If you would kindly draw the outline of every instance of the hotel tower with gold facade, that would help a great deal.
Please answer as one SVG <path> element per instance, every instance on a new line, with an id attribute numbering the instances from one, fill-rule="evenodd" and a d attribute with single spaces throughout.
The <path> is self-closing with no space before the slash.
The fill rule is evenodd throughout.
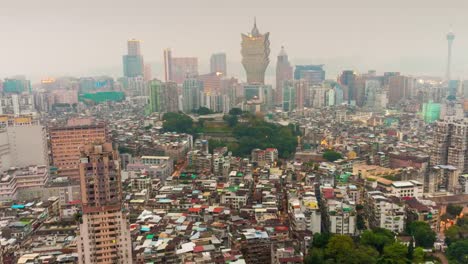
<path id="1" fill-rule="evenodd" d="M 265 72 L 267 67 L 269 63 L 270 45 L 269 36 L 269 32 L 262 34 L 259 31 L 257 27 L 256 22 L 254 22 L 254 26 L 251 32 L 247 34 L 242 34 L 241 51 L 242 59 L 242 63 L 247 75 L 247 82 L 250 84 L 264 84 L 265 76 Z"/>

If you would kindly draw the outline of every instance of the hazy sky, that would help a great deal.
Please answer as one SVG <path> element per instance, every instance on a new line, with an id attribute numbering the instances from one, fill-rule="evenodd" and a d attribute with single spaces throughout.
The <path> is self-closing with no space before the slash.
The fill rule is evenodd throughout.
<path id="1" fill-rule="evenodd" d="M 282 1 L 272 0 L 150 0 L 146 1 L 128 0 L 0 0 L 0 79 L 21 73 L 34 80 L 47 76 L 70 75 L 74 76 L 107 74 L 116 77 L 122 75 L 122 56 L 126 51 L 126 40 L 132 38 L 142 39 L 142 51 L 146 62 L 150 62 L 153 67 L 153 75 L 158 78 L 163 74 L 161 65 L 163 48 L 169 47 L 173 48 L 173 56 L 199 56 L 201 73 L 207 71 L 209 57 L 212 52 L 225 51 L 228 57 L 228 73 L 243 78 L 243 71 L 240 64 L 240 33 L 250 31 L 255 15 L 260 32 L 270 31 L 271 61 L 268 71 L 273 72 L 280 46 L 285 45 L 292 63 L 326 63 L 327 78 L 334 78 L 338 70 L 353 69 L 363 72 L 372 69 L 379 71 L 400 71 L 410 74 L 426 74 L 443 76 L 445 72 L 447 48 L 445 36 L 451 24 L 455 33 L 453 75 L 468 77 L 468 0 L 462 0 L 299 0 Z"/>

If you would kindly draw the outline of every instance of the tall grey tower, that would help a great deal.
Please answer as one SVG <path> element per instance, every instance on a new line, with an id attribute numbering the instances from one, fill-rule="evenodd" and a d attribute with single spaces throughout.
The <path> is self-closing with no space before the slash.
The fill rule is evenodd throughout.
<path id="1" fill-rule="evenodd" d="M 446 80 L 449 81 L 451 80 L 451 69 L 452 45 L 455 38 L 455 35 L 451 30 L 447 35 L 446 37 L 448 42 L 448 50 L 447 67 L 446 76 Z"/>

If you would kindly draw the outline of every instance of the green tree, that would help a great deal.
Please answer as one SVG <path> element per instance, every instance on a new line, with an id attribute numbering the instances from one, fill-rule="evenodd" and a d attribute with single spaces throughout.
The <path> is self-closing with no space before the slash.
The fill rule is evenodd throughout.
<path id="1" fill-rule="evenodd" d="M 416 221 L 411 223 L 410 223 L 407 228 L 407 232 L 414 237 L 416 244 L 416 246 L 426 248 L 432 248 L 436 239 L 436 234 L 426 222 L 420 221 Z"/>
<path id="2" fill-rule="evenodd" d="M 163 116 L 164 123 L 163 124 L 163 130 L 167 132 L 189 133 L 193 133 L 193 120 L 188 116 L 184 114 L 180 113 L 168 112 L 170 113 L 165 113 Z"/>
<path id="3" fill-rule="evenodd" d="M 365 220 L 364 217 L 363 213 L 358 213 L 357 216 L 356 225 L 358 230 L 365 230 L 366 228 Z"/>
<path id="4" fill-rule="evenodd" d="M 323 249 L 317 248 L 312 248 L 307 256 L 305 257 L 304 262 L 304 263 L 309 264 L 320 264 L 325 263 L 324 254 Z"/>
<path id="5" fill-rule="evenodd" d="M 461 230 L 460 226 L 456 225 L 453 225 L 446 229 L 444 233 L 445 235 L 445 241 L 447 245 L 451 245 L 450 244 L 459 240 L 460 240 L 461 236 L 460 237 Z"/>
<path id="6" fill-rule="evenodd" d="M 201 108 L 197 109 L 196 113 L 200 115 L 204 115 L 213 114 L 213 111 L 210 109 L 206 107 L 199 107 Z"/>
<path id="7" fill-rule="evenodd" d="M 419 247 L 417 247 L 414 251 L 412 259 L 412 262 L 416 264 L 424 263 L 424 259 L 425 255 L 423 248 Z"/>
<path id="8" fill-rule="evenodd" d="M 331 234 L 329 233 L 316 233 L 313 235 L 312 246 L 316 248 L 325 248 L 327 245 L 331 237 Z"/>
<path id="9" fill-rule="evenodd" d="M 461 240 L 451 244 L 448 248 L 446 254 L 449 259 L 455 263 L 468 263 L 468 239 L 464 239 L 466 240 Z"/>
<path id="10" fill-rule="evenodd" d="M 449 204 L 446 209 L 447 214 L 449 214 L 451 218 L 456 218 L 454 217 L 459 216 L 463 209 L 463 207 L 461 206 L 456 205 L 452 204 Z"/>
<path id="11" fill-rule="evenodd" d="M 327 259 L 333 259 L 337 263 L 348 263 L 350 257 L 354 252 L 354 245 L 353 241 L 349 236 L 339 235 L 334 235 L 329 241 L 325 250 L 325 255 Z"/>
<path id="12" fill-rule="evenodd" d="M 377 263 L 377 261 L 379 257 L 379 252 L 375 249 L 373 247 L 365 246 L 360 246 L 352 253 L 354 254 L 350 257 L 353 259 L 353 263 L 360 264 L 372 264 Z"/>
<path id="13" fill-rule="evenodd" d="M 381 254 L 383 254 L 384 248 L 384 247 L 393 243 L 394 243 L 394 238 L 393 233 L 388 230 L 380 228 L 376 228 L 378 229 L 364 231 L 362 235 L 361 236 L 360 243 L 363 245 L 367 245 L 373 247 Z"/>
<path id="14" fill-rule="evenodd" d="M 243 113 L 243 111 L 239 108 L 232 108 L 231 110 L 230 108 L 229 115 L 236 115 L 234 116 L 242 115 Z"/>
<path id="15" fill-rule="evenodd" d="M 330 162 L 333 162 L 337 160 L 342 158 L 342 155 L 340 153 L 330 150 L 328 150 L 324 152 L 322 156 L 323 156 L 323 158 Z"/>
<path id="16" fill-rule="evenodd" d="M 407 255 L 407 247 L 404 245 L 400 243 L 394 243 L 384 247 L 384 249 L 383 254 L 379 262 L 380 263 L 405 264 L 408 262 Z"/>
<path id="17" fill-rule="evenodd" d="M 235 115 L 226 115 L 224 118 L 224 119 L 227 123 L 229 127 L 235 127 L 238 123 L 238 117 Z"/>

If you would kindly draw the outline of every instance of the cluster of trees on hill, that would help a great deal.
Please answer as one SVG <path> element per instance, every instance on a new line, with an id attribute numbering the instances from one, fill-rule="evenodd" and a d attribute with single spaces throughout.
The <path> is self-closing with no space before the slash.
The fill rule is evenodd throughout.
<path id="1" fill-rule="evenodd" d="M 231 129 L 231 132 L 236 141 L 231 143 L 220 140 L 211 140 L 210 144 L 214 147 L 228 146 L 229 150 L 235 155 L 240 156 L 245 156 L 250 155 L 252 149 L 257 148 L 263 149 L 268 148 L 277 148 L 281 158 L 288 158 L 292 156 L 297 146 L 297 138 L 298 132 L 293 125 L 285 126 L 269 123 L 260 118 L 245 113 L 234 109 L 225 117 L 225 121 Z M 182 113 L 166 113 L 163 117 L 163 130 L 170 132 L 187 133 L 195 135 L 203 130 L 200 126 L 196 126 L 190 117 Z M 239 115 L 243 115 L 245 122 L 238 122 Z"/>
<path id="2" fill-rule="evenodd" d="M 454 263 L 468 263 L 468 216 L 466 216 L 457 219 L 456 224 L 453 225 L 446 230 L 445 233 L 446 240 L 445 241 L 448 246 L 446 253 L 449 260 Z M 447 208 L 447 219 L 455 219 L 456 216 L 459 216 L 463 208 L 461 206 L 457 206 L 449 205 Z"/>
<path id="3" fill-rule="evenodd" d="M 432 248 L 436 234 L 432 231 L 427 223 L 418 221 L 410 224 L 405 233 L 413 234 L 414 240 L 410 241 L 409 247 L 395 240 L 395 235 L 390 231 L 385 229 L 379 228 L 364 231 L 361 236 L 353 238 L 349 236 L 339 235 L 334 235 L 329 233 L 315 234 L 308 254 L 303 262 L 312 264 L 331 263 L 369 264 L 374 263 L 404 264 L 409 263 L 424 263 L 425 252 L 423 248 Z"/>

